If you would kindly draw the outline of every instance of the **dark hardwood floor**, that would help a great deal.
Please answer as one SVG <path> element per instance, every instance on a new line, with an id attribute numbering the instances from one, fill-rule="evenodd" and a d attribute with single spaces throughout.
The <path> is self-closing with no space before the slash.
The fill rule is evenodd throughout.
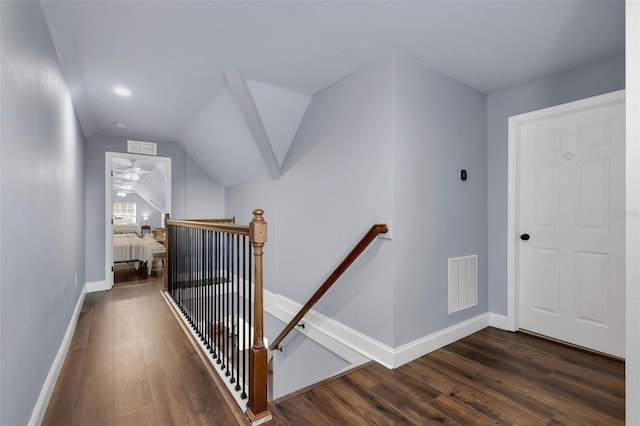
<path id="1" fill-rule="evenodd" d="M 151 273 L 147 274 L 143 266 L 136 270 L 134 264 L 130 263 L 116 264 L 114 267 L 114 287 L 119 287 L 146 284 L 155 284 L 162 283 L 163 277 L 163 268 L 161 259 L 158 259 L 154 261 Z"/>
<path id="2" fill-rule="evenodd" d="M 624 364 L 530 336 L 488 328 L 458 342 L 436 351 L 395 370 L 373 363 L 308 390 L 274 401 L 272 426 L 279 425 L 457 424 L 566 425 L 589 424 L 615 425 L 624 423 Z M 239 423 L 216 385 L 164 300 L 158 284 L 115 287 L 110 292 L 92 293 L 87 295 L 67 357 L 44 419 L 43 425 L 235 425 Z"/>
<path id="3" fill-rule="evenodd" d="M 333 425 L 338 424 L 360 425 L 375 424 L 440 424 L 481 425 L 490 424 L 523 425 L 624 425 L 624 363 L 574 349 L 527 335 L 488 328 L 394 370 L 372 363 L 347 375 L 292 397 L 274 402 L 284 423 L 293 424 Z"/>
<path id="4" fill-rule="evenodd" d="M 110 291 L 87 294 L 70 349 L 44 419 L 43 425 L 215 425 L 238 424 L 234 416 L 197 355 L 193 347 L 163 299 L 160 283 L 114 288 Z"/>

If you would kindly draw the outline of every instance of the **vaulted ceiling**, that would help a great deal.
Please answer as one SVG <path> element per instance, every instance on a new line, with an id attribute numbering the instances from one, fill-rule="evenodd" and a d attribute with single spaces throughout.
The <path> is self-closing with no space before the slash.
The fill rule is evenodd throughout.
<path id="1" fill-rule="evenodd" d="M 85 136 L 89 137 L 98 132 L 116 134 L 142 140 L 177 141 L 223 185 L 232 185 L 268 172 L 271 167 L 255 138 L 267 140 L 274 158 L 281 163 L 312 95 L 393 48 L 399 50 L 434 69 L 488 94 L 624 51 L 624 1 L 346 1 L 175 1 L 43 1 L 43 7 Z M 224 71 L 238 69 L 246 79 L 250 105 L 243 105 L 224 79 Z M 258 137 L 247 116 L 247 107 L 259 116 L 264 131 Z M 111 91 L 117 85 L 127 86 L 132 94 L 121 98 Z M 241 156 L 244 160 L 244 171 L 230 165 Z"/>

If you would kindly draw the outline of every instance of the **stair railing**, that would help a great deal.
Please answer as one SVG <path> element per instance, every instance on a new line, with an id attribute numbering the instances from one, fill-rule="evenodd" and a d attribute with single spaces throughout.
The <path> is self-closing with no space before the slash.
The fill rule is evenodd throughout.
<path id="1" fill-rule="evenodd" d="M 367 232 L 329 276 L 324 282 L 292 319 L 284 328 L 280 334 L 274 339 L 269 347 L 271 351 L 276 350 L 282 341 L 320 299 L 333 285 L 340 277 L 379 234 L 388 232 L 388 227 L 384 224 L 374 224 Z"/>
<path id="2" fill-rule="evenodd" d="M 236 225 L 234 219 L 171 220 L 169 214 L 165 215 L 166 238 L 165 289 L 174 306 L 204 351 L 236 401 L 241 406 L 252 423 L 260 423 L 271 418 L 267 400 L 267 349 L 264 344 L 263 317 L 263 270 L 262 261 L 263 247 L 267 239 L 267 224 L 264 220 L 262 210 L 256 208 L 252 222 L 248 225 Z"/>

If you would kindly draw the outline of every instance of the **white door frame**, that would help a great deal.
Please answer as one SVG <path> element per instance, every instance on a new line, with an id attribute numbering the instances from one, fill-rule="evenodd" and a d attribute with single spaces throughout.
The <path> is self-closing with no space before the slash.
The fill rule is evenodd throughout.
<path id="1" fill-rule="evenodd" d="M 115 152 L 106 152 L 105 155 L 105 286 L 105 290 L 110 290 L 113 286 L 113 225 L 111 222 L 113 211 L 112 204 L 113 200 L 112 193 L 112 184 L 111 167 L 113 158 L 126 158 L 132 160 L 154 161 L 160 163 L 164 162 L 166 171 L 165 194 L 165 213 L 171 213 L 171 196 L 172 190 L 171 185 L 172 181 L 171 158 Z"/>
<path id="2" fill-rule="evenodd" d="M 624 102 L 625 98 L 625 91 L 621 90 L 576 101 L 527 113 L 509 117 L 508 144 L 508 192 L 507 249 L 507 330 L 514 331 L 519 329 L 518 320 L 518 247 L 519 213 L 518 209 L 519 201 L 518 189 L 519 185 L 519 148 L 518 143 L 521 126 L 525 123 L 539 119 L 562 115 L 592 108 L 596 106 L 602 106 Z"/>

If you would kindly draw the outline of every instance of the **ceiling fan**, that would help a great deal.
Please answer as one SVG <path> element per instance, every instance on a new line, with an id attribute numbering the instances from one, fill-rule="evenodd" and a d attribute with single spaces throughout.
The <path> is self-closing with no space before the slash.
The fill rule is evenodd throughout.
<path id="1" fill-rule="evenodd" d="M 115 171 L 120 174 L 123 179 L 129 181 L 138 181 L 142 175 L 152 172 L 149 170 L 145 170 L 135 165 L 135 160 L 131 160 L 131 166 L 120 170 Z"/>

